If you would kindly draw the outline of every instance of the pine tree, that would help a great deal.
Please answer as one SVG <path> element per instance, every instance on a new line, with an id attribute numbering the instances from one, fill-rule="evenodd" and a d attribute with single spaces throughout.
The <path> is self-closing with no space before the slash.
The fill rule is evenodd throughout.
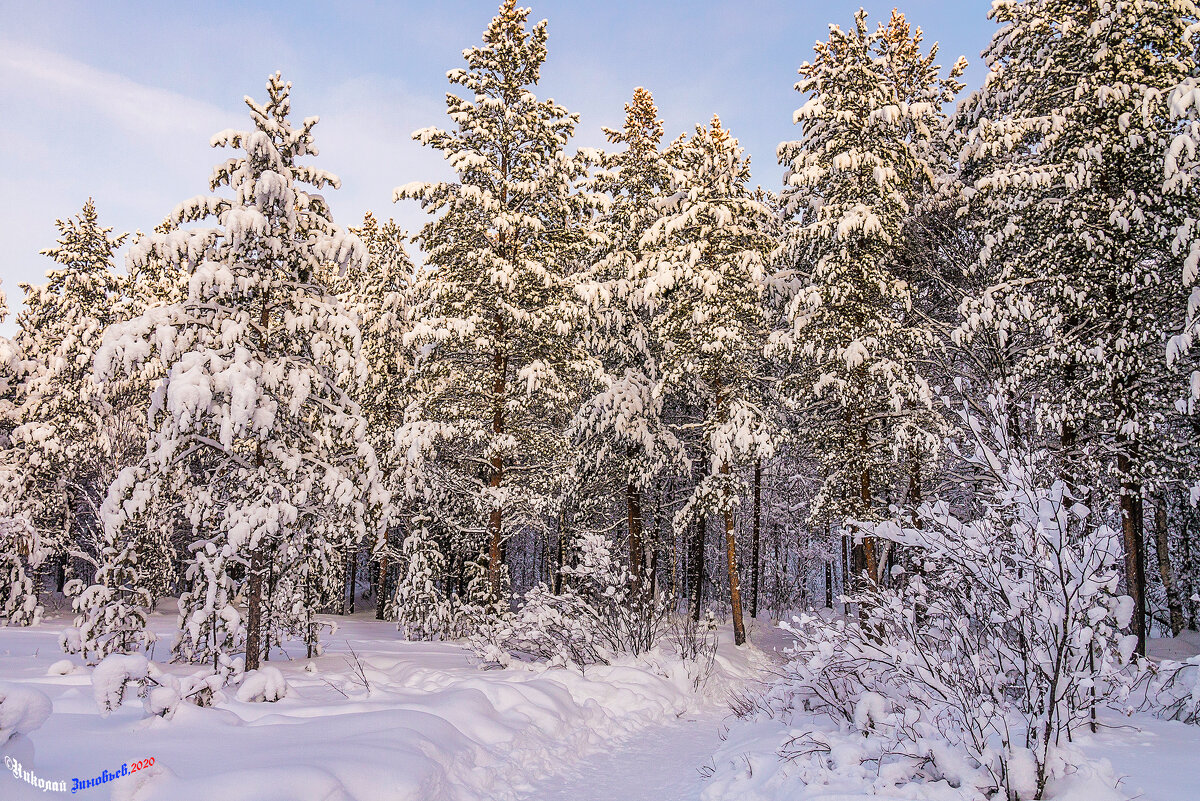
<path id="1" fill-rule="evenodd" d="M 710 126 L 697 126 L 694 136 L 674 143 L 669 154 L 673 167 L 671 193 L 664 205 L 664 215 L 650 226 L 641 240 L 646 252 L 638 267 L 639 292 L 650 313 L 650 334 L 661 357 L 658 392 L 678 393 L 704 408 L 705 461 L 704 476 L 675 524 L 682 531 L 694 516 L 716 511 L 724 519 L 727 565 L 736 644 L 745 642 L 736 557 L 734 515 L 738 502 L 738 484 L 733 470 L 739 463 L 771 455 L 771 435 L 764 411 L 755 405 L 765 333 L 762 306 L 766 258 L 773 245 L 767 235 L 771 213 L 748 189 L 749 165 L 736 141 L 714 116 Z"/>
<path id="2" fill-rule="evenodd" d="M 19 424 L 12 432 L 13 462 L 22 473 L 22 503 L 39 531 L 43 546 L 63 562 L 71 551 L 94 557 L 99 543 L 82 543 L 94 529 L 96 510 L 129 442 L 123 442 L 112 404 L 91 377 L 91 365 L 106 327 L 129 315 L 123 279 L 114 272 L 113 259 L 127 235 L 112 236 L 112 229 L 101 226 L 93 201 L 88 199 L 78 217 L 55 221 L 60 233 L 56 246 L 41 252 L 55 262 L 44 285 L 21 285 L 26 292 L 25 309 L 18 315 L 16 345 L 29 361 L 29 368 L 18 391 Z"/>
<path id="3" fill-rule="evenodd" d="M 958 78 L 966 64 L 960 59 L 943 79 L 936 64 L 937 46 L 923 53 L 921 30 L 912 32 L 904 16 L 894 11 L 888 23 L 871 30 L 861 9 L 850 31 L 831 24 L 829 41 L 816 44 L 814 61 L 802 64 L 795 89 L 810 96 L 794 117 L 804 125 L 802 139 L 779 145 L 779 160 L 788 167 L 781 199 L 784 213 L 799 220 L 776 254 L 786 270 L 775 278 L 787 291 L 786 327 L 773 337 L 771 352 L 793 360 L 788 382 L 794 401 L 814 411 L 810 440 L 826 478 L 814 512 L 821 516 L 870 521 L 880 506 L 875 494 L 906 450 L 916 457 L 936 450 L 941 438 L 922 361 L 933 343 L 931 335 L 915 311 L 911 286 L 897 275 L 897 251 L 902 247 L 905 226 L 916 205 L 934 192 L 936 178 L 949 170 L 944 136 L 949 123 L 941 109 L 961 88 Z M 883 563 L 872 539 L 855 544 L 853 572 L 878 581 Z"/>
<path id="4" fill-rule="evenodd" d="M 399 628 L 408 640 L 431 640 L 445 635 L 451 626 L 451 606 L 444 592 L 436 587 L 435 583 L 445 572 L 445 560 L 426 524 L 428 520 L 419 516 L 412 521 L 411 529 L 402 546 L 401 555 L 404 572 L 396 588 L 394 603 Z"/>
<path id="5" fill-rule="evenodd" d="M 404 338 L 410 327 L 408 311 L 414 267 L 403 246 L 405 236 L 392 219 L 381 225 L 369 211 L 361 227 L 350 229 L 364 244 L 368 257 L 362 270 L 347 274 L 342 283 L 344 290 L 341 294 L 347 309 L 357 314 L 362 341 L 362 355 L 367 365 L 365 378 L 353 391 L 368 422 L 371 442 L 385 477 L 395 473 L 390 461 L 394 458 L 392 443 L 394 432 L 402 423 L 406 399 L 400 389 L 411 362 L 411 348 L 405 345 Z"/>
<path id="6" fill-rule="evenodd" d="M 612 197 L 597 227 L 603 255 L 579 286 L 588 303 L 590 321 L 584 332 L 590 348 L 600 355 L 604 368 L 598 393 L 584 401 L 571 426 L 578 449 L 578 473 L 596 476 L 616 475 L 625 508 L 630 574 L 636 586 L 645 584 L 644 496 L 656 478 L 666 470 L 682 470 L 687 458 L 682 446 L 664 419 L 664 394 L 654 392 L 659 372 L 649 333 L 649 313 L 638 295 L 638 265 L 644 257 L 642 237 L 659 216 L 657 204 L 670 188 L 669 165 L 660 150 L 663 128 L 650 92 L 639 86 L 626 108 L 626 121 L 622 130 L 604 129 L 609 142 L 627 146 L 621 152 L 605 155 L 591 183 L 592 189 Z"/>
<path id="7" fill-rule="evenodd" d="M 43 610 L 39 604 L 31 572 L 39 566 L 46 555 L 36 528 L 23 507 L 21 492 L 24 475 L 20 459 L 23 455 L 19 450 L 9 447 L 9 434 L 17 422 L 18 413 L 12 402 L 24 371 L 19 348 L 8 337 L 0 337 L 0 429 L 5 447 L 0 454 L 0 623 L 8 625 L 30 625 L 40 620 Z M 7 317 L 7 300 L 0 289 L 0 322 Z"/>
<path id="8" fill-rule="evenodd" d="M 1189 29 L 1197 20 L 1195 4 L 1183 0 L 1096 3 L 1079 0 L 1028 0 L 996 4 L 990 16 L 1004 26 L 985 53 L 989 70 L 984 86 L 964 108 L 969 129 L 964 157 L 972 181 L 971 202 L 986 219 L 987 233 L 978 262 L 992 282 L 975 302 L 966 304 L 964 331 L 991 326 L 1020 349 L 1010 391 L 1036 386 L 1038 421 L 1060 437 L 1070 477 L 1090 482 L 1106 466 L 1118 485 L 1126 557 L 1126 586 L 1136 605 L 1133 627 L 1145 654 L 1144 550 L 1142 499 L 1145 484 L 1163 480 L 1164 461 L 1156 459 L 1165 417 L 1173 412 L 1161 346 L 1179 322 L 1170 317 L 1174 288 L 1166 275 L 1178 261 L 1180 231 L 1193 224 L 1196 203 L 1163 181 L 1179 127 L 1168 101 L 1170 91 L 1196 73 L 1195 47 Z M 1105 465 L 1080 464 L 1085 445 L 1099 446 L 1114 458 Z"/>
<path id="9" fill-rule="evenodd" d="M 404 412 L 409 399 L 404 391 L 404 382 L 412 362 L 411 348 L 404 342 L 410 329 L 409 308 L 412 301 L 414 267 L 404 248 L 405 235 L 392 219 L 381 225 L 371 212 L 367 212 L 361 227 L 351 229 L 365 245 L 368 257 L 363 270 L 349 272 L 338 281 L 346 307 L 357 314 L 362 340 L 362 353 L 367 366 L 365 379 L 350 391 L 360 404 L 368 426 L 368 438 L 377 456 L 381 477 L 387 489 L 398 498 L 402 493 L 405 455 L 394 447 L 395 430 L 404 423 Z M 357 568 L 357 553 L 348 549 L 348 593 L 352 596 L 354 589 L 353 573 Z M 389 555 L 381 550 L 374 555 L 382 564 L 381 575 L 386 573 Z M 386 546 L 386 537 L 379 543 Z"/>
<path id="10" fill-rule="evenodd" d="M 109 376 L 153 356 L 163 363 L 166 375 L 153 396 L 150 411 L 152 432 L 145 458 L 113 487 L 105 503 L 105 534 L 116 541 L 139 524 L 156 495 L 177 493 L 193 533 L 180 608 L 179 657 L 227 666 L 244 641 L 246 669 L 256 669 L 263 652 L 264 610 L 273 608 L 263 583 L 269 565 L 276 572 L 275 583 L 290 604 L 305 607 L 341 580 L 336 553 L 348 536 L 361 541 L 374 508 L 387 503 L 361 411 L 344 389 L 364 373 L 357 322 L 317 278 L 365 259 L 361 242 L 333 223 L 324 198 L 301 187 L 339 186 L 335 176 L 297 160 L 316 153 L 312 132 L 318 118 L 306 118 L 298 129 L 290 124 L 290 87 L 276 74 L 268 79 L 266 104 L 246 98 L 253 126 L 249 131 L 221 131 L 211 143 L 239 151 L 214 169 L 210 188 L 228 187 L 230 195 L 195 198 L 174 210 L 169 231 L 141 239 L 129 258 L 135 267 L 157 259 L 190 275 L 185 299 L 156 307 L 111 331 L 97 360 L 97 374 Z M 240 582 L 246 598 L 246 620 L 234 605 Z M 216 227 L 180 227 L 215 216 Z"/>
<path id="11" fill-rule="evenodd" d="M 566 464 L 564 433 L 580 382 L 592 372 L 591 360 L 579 347 L 574 330 L 578 313 L 570 273 L 587 240 L 580 223 L 586 198 L 573 189 L 587 162 L 563 152 L 578 119 L 552 100 L 538 100 L 532 92 L 546 56 L 546 21 L 525 28 L 529 12 L 506 0 L 484 34 L 483 44 L 464 51 L 468 68 L 449 71 L 449 81 L 467 90 L 468 98 L 447 95 L 447 110 L 456 127 L 451 131 L 428 128 L 415 132 L 414 139 L 443 153 L 458 176 L 457 181 L 407 185 L 396 190 L 396 199 L 417 199 L 434 217 L 417 237 L 427 255 L 411 337 L 420 353 L 412 373 L 412 404 L 398 438 L 402 446 L 435 449 L 447 471 L 458 475 L 449 483 L 466 493 L 455 506 L 458 514 L 485 514 L 489 585 L 493 604 L 503 599 L 502 551 L 509 535 L 524 523 L 539 523 L 555 478 Z M 453 527 L 479 529 L 479 520 L 465 519 Z M 433 517 L 447 518 L 446 510 L 428 510 Z"/>
<path id="12" fill-rule="evenodd" d="M 65 631 L 62 637 L 62 648 L 69 653 L 82 653 L 87 664 L 96 664 L 112 653 L 126 653 L 143 649 L 155 641 L 156 637 L 146 626 L 152 603 L 149 588 L 152 565 L 146 549 L 142 547 L 145 537 L 125 537 L 123 532 L 106 530 L 94 582 L 86 585 L 80 578 L 67 582 L 67 594 L 73 597 L 73 606 L 76 612 L 73 628 Z M 134 474 L 128 470 L 121 477 L 126 480 Z M 120 487 L 123 482 L 119 480 L 113 487 Z"/>

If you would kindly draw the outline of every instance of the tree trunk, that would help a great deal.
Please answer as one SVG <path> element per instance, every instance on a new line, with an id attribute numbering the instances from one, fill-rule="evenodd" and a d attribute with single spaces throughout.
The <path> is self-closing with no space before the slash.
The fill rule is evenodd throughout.
<path id="1" fill-rule="evenodd" d="M 645 576 L 643 530 L 643 523 L 639 490 L 631 480 L 626 487 L 629 560 L 633 594 L 635 598 L 640 598 L 644 590 Z"/>
<path id="2" fill-rule="evenodd" d="M 258 670 L 262 649 L 261 637 L 262 621 L 263 549 L 265 544 L 260 542 L 252 551 L 249 572 L 249 589 L 245 670 Z M 265 464 L 265 460 L 261 440 L 256 447 L 255 466 L 261 471 Z M 267 309 L 264 303 L 261 322 L 265 328 L 267 319 Z"/>
<path id="3" fill-rule="evenodd" d="M 259 669 L 262 650 L 261 635 L 263 586 L 262 567 L 262 548 L 261 544 L 252 551 L 249 572 L 249 583 L 250 593 L 248 603 L 247 632 L 245 670 L 250 671 Z"/>
<path id="4" fill-rule="evenodd" d="M 761 492 L 762 474 L 761 459 L 756 459 L 754 469 L 753 506 L 752 557 L 751 592 L 751 619 L 757 619 L 758 611 L 760 576 L 760 539 L 761 517 Z"/>
<path id="5" fill-rule="evenodd" d="M 692 589 L 693 605 L 692 613 L 694 621 L 699 622 L 701 615 L 701 610 L 703 599 L 704 557 L 706 534 L 706 519 L 702 513 L 697 519 L 697 528 L 693 537 L 692 564 L 693 585 Z"/>
<path id="6" fill-rule="evenodd" d="M 345 573 L 345 582 L 342 614 L 354 614 L 354 606 L 355 584 L 357 561 L 357 549 L 355 543 L 351 542 L 347 544 L 347 561 Z"/>
<path id="7" fill-rule="evenodd" d="M 1141 488 L 1131 475 L 1133 464 L 1130 451 L 1136 451 L 1136 445 L 1128 441 L 1123 435 L 1118 435 L 1118 471 L 1121 477 L 1120 503 L 1127 591 L 1134 602 L 1134 613 L 1130 630 L 1138 639 L 1137 652 L 1146 656 L 1146 638 L 1144 562 L 1144 544 L 1142 515 Z"/>
<path id="8" fill-rule="evenodd" d="M 1168 533 L 1168 513 L 1165 493 L 1159 493 L 1155 508 L 1155 530 L 1157 562 L 1161 580 L 1166 593 L 1172 636 L 1178 636 L 1184 628 L 1184 619 L 1183 610 L 1170 561 Z"/>
<path id="9" fill-rule="evenodd" d="M 850 537 L 843 533 L 841 537 L 840 559 L 841 567 L 841 588 L 843 596 L 847 595 L 849 591 L 851 572 L 851 557 L 853 553 Z M 843 602 L 843 611 L 845 611 L 846 604 Z"/>
<path id="10" fill-rule="evenodd" d="M 1181 550 L 1183 561 L 1180 573 L 1185 576 L 1194 576 L 1195 572 L 1192 568 L 1191 551 L 1191 521 L 1190 512 L 1184 514 L 1181 531 Z M 1186 615 L 1188 622 L 1188 627 L 1193 630 L 1197 630 L 1196 603 L 1190 595 L 1186 602 Z"/>
<path id="11" fill-rule="evenodd" d="M 878 581 L 878 564 L 875 538 L 863 536 L 855 542 L 852 554 L 852 565 L 856 580 L 866 573 L 872 585 Z M 859 445 L 859 453 L 862 463 L 859 479 L 859 514 L 865 518 L 871 508 L 871 474 L 868 457 L 869 437 L 867 427 L 864 423 L 860 428 Z"/>
<path id="12" fill-rule="evenodd" d="M 492 604 L 500 604 L 502 591 L 501 548 L 502 540 L 503 510 L 498 505 L 491 511 L 489 522 L 488 576 L 490 600 Z M 492 430 L 494 435 L 498 436 L 504 432 L 504 401 L 506 389 L 507 359 L 498 348 L 493 355 L 494 378 L 492 403 L 493 409 Z M 495 455 L 491 460 L 491 468 L 489 478 L 489 486 L 494 490 L 501 486 L 504 469 L 503 456 Z M 505 333 L 502 322 L 498 327 L 498 338 L 502 338 Z"/>
<path id="13" fill-rule="evenodd" d="M 651 548 L 651 561 L 648 576 L 649 580 L 648 585 L 648 598 L 653 599 L 657 596 L 658 584 L 658 568 L 659 564 L 660 548 L 656 541 Z"/>
<path id="14" fill-rule="evenodd" d="M 267 568 L 267 577 L 265 591 L 264 616 L 262 628 L 266 635 L 266 646 L 263 651 L 263 662 L 269 661 L 270 651 L 270 636 L 273 608 L 271 603 L 276 583 L 275 572 L 275 563 L 273 559 Z"/>
<path id="15" fill-rule="evenodd" d="M 387 591 L 388 555 L 385 553 L 380 556 L 378 564 L 377 593 L 376 600 L 376 611 L 375 616 L 377 620 L 384 620 L 386 611 Z"/>
<path id="16" fill-rule="evenodd" d="M 560 512 L 559 526 L 556 553 L 557 557 L 557 565 L 553 577 L 553 594 L 561 594 L 563 578 L 562 570 L 565 564 L 566 548 L 566 533 L 563 526 L 563 518 Z"/>
<path id="17" fill-rule="evenodd" d="M 826 560 L 825 567 L 825 607 L 832 610 L 833 606 L 833 574 L 832 563 Z"/>
<path id="18" fill-rule="evenodd" d="M 742 609 L 737 562 L 734 519 L 732 510 L 729 506 L 728 490 L 724 488 L 725 498 L 724 522 L 725 532 L 728 576 L 735 645 L 739 646 L 745 643 L 745 630 Z M 720 469 L 721 475 L 728 477 L 730 470 L 728 462 L 724 462 Z"/>

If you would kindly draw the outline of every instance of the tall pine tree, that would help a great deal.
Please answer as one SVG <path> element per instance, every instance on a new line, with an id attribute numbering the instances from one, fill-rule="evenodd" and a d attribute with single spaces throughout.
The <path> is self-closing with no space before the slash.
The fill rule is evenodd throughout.
<path id="1" fill-rule="evenodd" d="M 1036 407 L 1040 424 L 1060 435 L 1068 477 L 1096 482 L 1108 471 L 1117 487 L 1126 558 L 1126 585 L 1137 606 L 1132 627 L 1145 654 L 1144 548 L 1142 499 L 1145 484 L 1163 481 L 1166 461 L 1157 459 L 1164 417 L 1173 412 L 1161 348 L 1179 322 L 1170 316 L 1175 289 L 1167 275 L 1178 262 L 1177 232 L 1191 224 L 1196 205 L 1163 184 L 1178 126 L 1168 102 L 1169 93 L 1197 70 L 1190 26 L 1196 24 L 1196 6 L 1175 0 L 1099 3 L 1088 0 L 1024 0 L 995 4 L 990 16 L 1002 25 L 985 54 L 989 70 L 983 87 L 963 109 L 969 129 L 964 157 L 973 206 L 985 217 L 987 230 L 978 266 L 991 280 L 978 299 L 965 305 L 967 331 L 986 324 L 1020 346 L 1012 383 L 1038 386 Z M 1082 463 L 1085 444 L 1104 454 L 1102 463 Z"/>
<path id="2" fill-rule="evenodd" d="M 464 52 L 468 68 L 449 71 L 449 81 L 467 90 L 467 98 L 447 94 L 447 110 L 455 129 L 424 128 L 413 135 L 419 142 L 442 152 L 457 175 L 457 181 L 409 184 L 396 190 L 396 199 L 417 199 L 434 217 L 417 236 L 427 256 L 411 338 L 420 353 L 412 370 L 413 400 L 399 441 L 434 449 L 456 478 L 449 480 L 468 494 L 459 507 L 486 520 L 459 520 L 458 529 L 485 527 L 489 590 L 494 604 L 504 597 L 503 549 L 509 536 L 522 525 L 536 525 L 551 500 L 551 488 L 566 462 L 564 433 L 582 381 L 593 373 L 592 360 L 579 346 L 575 330 L 579 316 L 572 272 L 586 244 L 584 197 L 574 190 L 586 160 L 564 152 L 578 119 L 552 100 L 538 100 L 532 92 L 546 57 L 546 22 L 526 28 L 529 11 L 506 0 L 483 35 L 483 43 Z"/>
<path id="3" fill-rule="evenodd" d="M 810 441 L 826 477 L 816 511 L 834 517 L 870 520 L 881 505 L 875 494 L 896 471 L 899 455 L 907 451 L 914 459 L 935 449 L 941 438 L 922 362 L 932 344 L 932 336 L 914 310 L 911 285 L 897 275 L 897 254 L 915 205 L 931 195 L 950 165 L 945 143 L 948 121 L 942 109 L 961 88 L 962 59 L 942 78 L 936 62 L 937 46 L 923 53 L 921 30 L 912 31 L 902 14 L 894 11 L 887 24 L 871 29 L 862 10 L 848 31 L 831 24 L 829 40 L 815 45 L 816 59 L 801 66 L 796 90 L 810 96 L 794 117 L 804 127 L 801 140 L 780 144 L 779 159 L 788 167 L 782 197 L 784 213 L 798 220 L 776 254 L 785 271 L 775 277 L 787 293 L 786 326 L 773 337 L 771 353 L 788 357 L 793 367 L 787 383 L 795 401 L 813 413 Z M 879 580 L 883 561 L 871 538 L 854 545 L 852 571 Z"/>
<path id="4" fill-rule="evenodd" d="M 773 245 L 768 236 L 771 212 L 748 188 L 749 164 L 736 140 L 715 116 L 709 126 L 697 126 L 694 136 L 676 142 L 671 149 L 672 175 L 671 194 L 663 204 L 664 215 L 650 226 L 641 240 L 646 252 L 638 266 L 640 300 L 650 312 L 650 332 L 661 359 L 658 392 L 679 394 L 703 409 L 704 459 L 702 479 L 676 521 L 681 531 L 693 517 L 711 512 L 719 514 L 724 524 L 727 570 L 736 644 L 745 642 L 735 536 L 735 514 L 740 486 L 735 471 L 739 463 L 770 455 L 772 442 L 764 409 L 754 403 L 762 377 L 761 354 L 766 340 L 762 306 L 766 259 Z"/>
<path id="5" fill-rule="evenodd" d="M 186 298 L 149 309 L 139 318 L 113 328 L 97 361 L 97 373 L 108 376 L 154 355 L 166 368 L 150 407 L 152 433 L 144 460 L 115 483 L 105 503 L 105 536 L 120 543 L 161 493 L 178 493 L 193 533 L 180 610 L 179 656 L 231 666 L 233 653 L 245 646 L 245 668 L 256 669 L 264 652 L 264 611 L 276 607 L 266 595 L 272 588 L 290 595 L 288 608 L 300 607 L 309 621 L 315 605 L 341 583 L 338 554 L 347 536 L 363 539 L 372 508 L 386 503 L 362 412 L 344 388 L 364 373 L 357 322 L 317 278 L 365 259 L 362 243 L 334 224 L 323 197 L 302 187 L 338 186 L 336 176 L 298 161 L 316 153 L 312 135 L 316 116 L 294 128 L 290 120 L 290 86 L 276 74 L 268 79 L 265 104 L 246 98 L 253 127 L 219 133 L 211 143 L 239 151 L 214 169 L 210 188 L 228 187 L 228 194 L 196 198 L 179 206 L 171 216 L 171 230 L 142 239 L 130 256 L 134 266 L 156 259 L 189 272 Z M 246 620 L 234 603 L 240 585 L 246 594 Z M 215 227 L 181 227 L 213 217 Z M 88 611 L 92 617 L 105 614 L 101 605 Z"/>

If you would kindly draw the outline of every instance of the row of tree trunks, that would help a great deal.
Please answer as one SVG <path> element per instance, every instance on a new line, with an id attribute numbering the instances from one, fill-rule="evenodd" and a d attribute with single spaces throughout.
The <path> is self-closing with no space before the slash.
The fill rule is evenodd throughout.
<path id="1" fill-rule="evenodd" d="M 730 591 L 730 599 L 735 645 L 743 645 L 746 639 L 742 608 L 737 559 L 734 517 L 727 498 L 723 517 L 724 517 L 728 578 Z M 727 478 L 730 471 L 728 462 L 724 462 L 720 468 L 721 475 Z"/>
<path id="2" fill-rule="evenodd" d="M 644 525 L 642 516 L 640 492 L 634 482 L 628 481 L 626 487 L 627 522 L 628 526 L 628 548 L 632 590 L 634 598 L 642 598 L 645 592 L 645 561 L 643 529 Z"/>
<path id="3" fill-rule="evenodd" d="M 1155 511 L 1155 530 L 1157 562 L 1161 580 L 1165 590 L 1168 607 L 1170 625 L 1173 636 L 1178 636 L 1184 627 L 1184 614 L 1178 588 L 1175 582 L 1169 555 L 1167 500 L 1165 494 L 1159 494 L 1156 500 Z"/>
<path id="4" fill-rule="evenodd" d="M 760 459 L 756 459 L 754 466 L 753 491 L 753 516 L 751 570 L 751 619 L 757 619 L 759 610 L 760 572 L 760 551 L 761 505 L 762 465 Z"/>
<path id="5" fill-rule="evenodd" d="M 703 585 L 705 574 L 704 563 L 706 532 L 706 523 L 704 515 L 699 515 L 696 520 L 696 529 L 692 541 L 691 567 L 692 581 L 692 613 L 694 621 L 699 622 L 703 603 Z"/>
<path id="6" fill-rule="evenodd" d="M 503 510 L 498 506 L 490 512 L 488 528 L 489 536 L 488 567 L 488 579 L 490 599 L 493 604 L 499 604 L 503 592 L 501 575 L 502 549 Z M 506 390 L 507 361 L 503 353 L 497 349 L 493 356 L 494 377 L 493 392 L 493 410 L 492 429 L 494 434 L 498 436 L 504 432 L 504 398 Z M 501 486 L 504 470 L 503 456 L 494 455 L 490 462 L 489 486 L 493 489 L 497 489 Z"/>

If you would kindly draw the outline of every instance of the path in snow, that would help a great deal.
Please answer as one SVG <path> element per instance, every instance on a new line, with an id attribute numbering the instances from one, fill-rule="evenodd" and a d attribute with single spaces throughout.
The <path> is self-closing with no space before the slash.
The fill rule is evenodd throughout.
<path id="1" fill-rule="evenodd" d="M 516 796 L 523 801 L 698 801 L 705 787 L 706 777 L 699 772 L 706 766 L 712 767 L 714 755 L 721 745 L 721 735 L 735 719 L 727 705 L 719 704 L 714 708 L 662 725 L 649 727 L 607 751 L 586 756 L 564 767 L 560 773 L 540 780 L 531 786 L 517 791 Z M 765 618 L 751 623 L 750 641 L 774 663 L 782 662 L 782 650 L 789 642 L 788 637 Z M 748 687 L 757 680 L 749 679 Z"/>
<path id="2" fill-rule="evenodd" d="M 576 763 L 559 775 L 545 778 L 532 787 L 518 793 L 518 797 L 526 801 L 698 801 L 704 786 L 704 778 L 699 771 L 704 765 L 711 765 L 713 755 L 720 744 L 720 732 L 725 725 L 727 710 L 689 716 L 668 724 L 650 727 L 609 751 L 591 755 Z"/>

